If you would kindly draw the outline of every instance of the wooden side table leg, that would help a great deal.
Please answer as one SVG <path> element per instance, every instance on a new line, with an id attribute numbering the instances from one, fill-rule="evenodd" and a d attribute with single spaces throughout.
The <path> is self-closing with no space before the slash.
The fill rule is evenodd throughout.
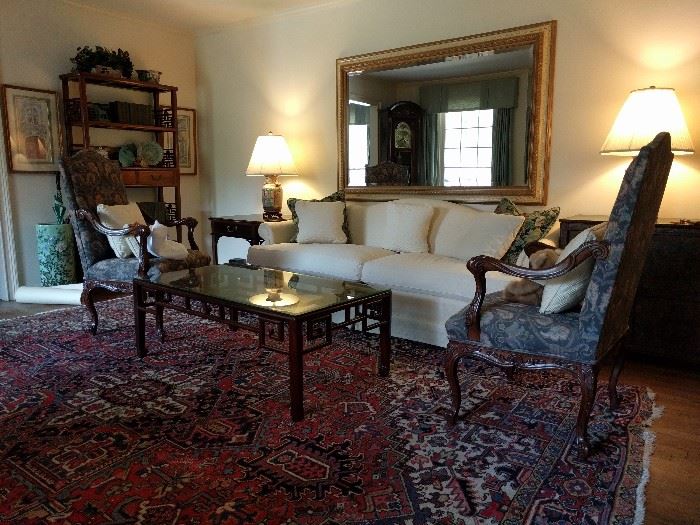
<path id="1" fill-rule="evenodd" d="M 293 320 L 288 322 L 288 330 L 289 346 L 288 350 L 289 356 L 290 394 L 291 415 L 292 421 L 299 421 L 304 419 L 303 398 L 303 336 L 302 329 L 303 323 Z"/>
<path id="2" fill-rule="evenodd" d="M 391 329 L 391 293 L 382 299 L 381 308 L 381 323 L 379 331 L 380 345 L 380 353 L 378 357 L 378 371 L 379 375 L 385 377 L 389 375 L 391 352 L 391 345 L 390 341 Z"/>
<path id="3" fill-rule="evenodd" d="M 133 290 L 135 326 L 135 334 L 137 355 L 141 358 L 145 357 L 147 353 L 145 342 L 145 319 L 144 292 L 141 286 L 134 281 Z"/>
<path id="4" fill-rule="evenodd" d="M 214 265 L 218 265 L 218 244 L 219 236 L 216 234 L 212 233 L 212 255 L 213 263 Z"/>

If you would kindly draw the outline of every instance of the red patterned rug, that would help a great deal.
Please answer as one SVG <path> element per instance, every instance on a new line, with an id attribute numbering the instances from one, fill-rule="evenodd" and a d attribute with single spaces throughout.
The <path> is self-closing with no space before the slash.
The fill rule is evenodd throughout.
<path id="1" fill-rule="evenodd" d="M 390 378 L 379 378 L 374 372 L 377 338 L 343 331 L 331 347 L 305 356 L 305 421 L 292 423 L 289 416 L 286 357 L 258 349 L 256 336 L 202 320 L 166 312 L 167 342 L 158 343 L 151 323 L 148 331 L 150 355 L 141 362 L 134 351 L 130 298 L 100 304 L 102 328 L 95 338 L 86 332 L 87 317 L 80 307 L 0 323 L 0 523 L 138 524 L 464 524 L 519 523 L 630 524 L 639 518 L 652 436 L 648 428 L 655 406 L 645 390 L 623 385 L 620 412 L 607 412 L 606 385 L 601 385 L 590 426 L 595 448 L 589 463 L 579 461 L 570 445 L 577 409 L 577 386 L 563 376 L 522 374 L 509 384 L 496 369 L 474 364 L 464 375 L 471 413 L 453 429 L 445 423 L 450 394 L 441 369 L 444 350 L 395 338 Z"/>

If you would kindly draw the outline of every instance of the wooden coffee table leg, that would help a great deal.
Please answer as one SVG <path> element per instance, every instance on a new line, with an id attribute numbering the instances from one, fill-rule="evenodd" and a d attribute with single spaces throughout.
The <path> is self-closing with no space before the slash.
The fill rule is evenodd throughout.
<path id="1" fill-rule="evenodd" d="M 291 415 L 292 421 L 299 421 L 304 419 L 303 398 L 303 340 L 302 327 L 303 323 L 296 320 L 292 320 L 288 322 L 288 332 L 289 346 L 288 350 L 289 358 L 290 390 Z"/>
<path id="2" fill-rule="evenodd" d="M 140 285 L 134 282 L 133 288 L 135 327 L 135 334 L 137 354 L 140 358 L 146 357 L 147 353 L 145 342 L 145 327 L 144 292 Z"/>
<path id="3" fill-rule="evenodd" d="M 382 299 L 381 308 L 381 324 L 379 329 L 380 349 L 380 353 L 378 357 L 378 371 L 379 375 L 385 377 L 389 375 L 391 352 L 390 336 L 391 334 L 391 295 L 389 295 Z"/>

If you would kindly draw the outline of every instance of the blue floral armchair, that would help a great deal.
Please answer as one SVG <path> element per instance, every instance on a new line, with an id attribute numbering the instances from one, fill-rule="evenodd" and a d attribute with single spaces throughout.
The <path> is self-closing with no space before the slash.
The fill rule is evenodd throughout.
<path id="1" fill-rule="evenodd" d="M 467 267 L 476 280 L 476 293 L 472 303 L 450 318 L 446 324 L 449 342 L 445 369 L 452 395 L 452 412 L 448 418 L 452 424 L 457 420 L 461 402 L 461 392 L 457 371 L 459 361 L 466 357 L 479 359 L 505 369 L 509 378 L 515 369 L 560 369 L 572 373 L 580 380 L 582 398 L 577 420 L 575 441 L 581 457 L 587 457 L 590 447 L 587 437 L 587 428 L 594 401 L 599 370 L 606 359 L 615 360 L 608 385 L 611 409 L 617 408 L 618 400 L 616 386 L 624 361 L 622 341 L 628 330 L 628 320 L 653 231 L 673 157 L 669 133 L 660 133 L 651 143 L 643 148 L 627 169 L 611 213 L 604 239 L 586 243 L 557 265 L 545 270 L 532 270 L 510 265 L 487 256 L 478 256 L 468 261 Z M 509 303 L 498 293 L 485 295 L 485 274 L 489 271 L 498 271 L 514 276 L 535 279 L 551 279 L 565 274 L 591 256 L 595 258 L 592 274 L 580 312 L 541 314 L 537 306 Z"/>
<path id="2" fill-rule="evenodd" d="M 84 278 L 81 302 L 87 307 L 92 319 L 91 331 L 95 335 L 98 324 L 98 316 L 94 301 L 94 292 L 99 289 L 115 292 L 131 292 L 134 277 L 154 276 L 161 273 L 209 265 L 211 257 L 199 251 L 193 233 L 198 222 L 193 218 L 185 218 L 164 223 L 168 226 L 187 226 L 190 248 L 186 260 L 173 260 L 150 256 L 145 244 L 151 229 L 146 225 L 139 225 L 121 229 L 110 229 L 101 224 L 96 213 L 97 204 L 116 205 L 128 203 L 126 191 L 117 162 L 108 160 L 94 150 L 80 150 L 73 156 L 62 160 L 60 180 L 63 197 L 74 232 Z M 141 249 L 139 256 L 122 259 L 116 257 L 107 240 L 107 236 L 120 236 L 134 235 L 138 238 Z M 159 329 L 162 329 L 162 320 L 159 320 Z"/>

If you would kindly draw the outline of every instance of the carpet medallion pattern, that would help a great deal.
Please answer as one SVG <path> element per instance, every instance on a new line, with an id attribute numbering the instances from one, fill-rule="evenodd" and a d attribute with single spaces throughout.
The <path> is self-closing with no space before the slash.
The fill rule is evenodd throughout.
<path id="1" fill-rule="evenodd" d="M 100 304 L 102 325 L 96 337 L 86 332 L 87 316 L 80 307 L 0 323 L 0 523 L 35 524 L 382 524 L 386 525 L 527 523 L 632 524 L 635 518 L 654 403 L 646 391 L 621 384 L 621 410 L 609 412 L 604 384 L 600 386 L 590 426 L 594 450 L 589 462 L 579 461 L 571 444 L 578 405 L 578 386 L 564 375 L 522 373 L 509 383 L 497 369 L 470 362 L 462 374 L 468 412 L 454 428 L 445 424 L 450 392 L 442 372 L 443 349 L 393 338 L 391 376 L 381 379 L 375 372 L 378 338 L 342 330 L 331 347 L 305 355 L 305 420 L 294 424 L 289 416 L 286 356 L 258 349 L 256 335 L 166 311 L 166 341 L 158 342 L 151 318 L 147 330 L 148 357 L 141 361 L 135 356 L 130 298 Z"/>

